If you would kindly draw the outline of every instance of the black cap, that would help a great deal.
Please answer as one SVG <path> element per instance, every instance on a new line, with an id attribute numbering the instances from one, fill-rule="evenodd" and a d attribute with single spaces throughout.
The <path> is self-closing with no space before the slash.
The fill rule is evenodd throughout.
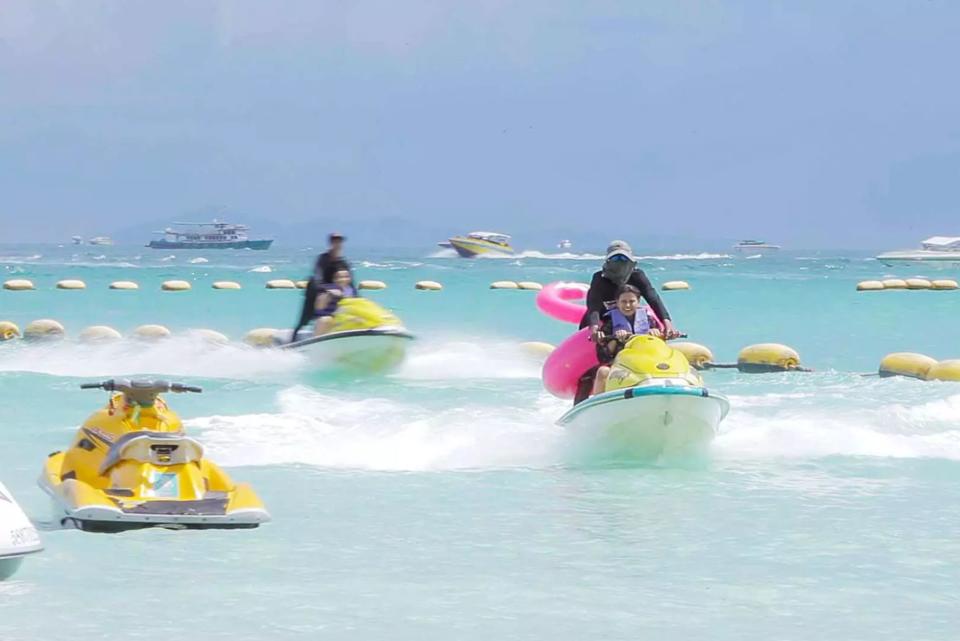
<path id="1" fill-rule="evenodd" d="M 329 233 L 328 240 L 331 243 L 337 240 L 343 241 L 347 240 L 345 236 L 337 232 Z"/>

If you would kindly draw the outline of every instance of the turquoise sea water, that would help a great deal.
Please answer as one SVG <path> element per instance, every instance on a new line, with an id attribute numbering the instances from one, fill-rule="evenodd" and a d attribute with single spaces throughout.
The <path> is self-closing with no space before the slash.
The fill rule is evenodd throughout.
<path id="1" fill-rule="evenodd" d="M 135 247 L 0 246 L 0 278 L 31 278 L 37 292 L 0 292 L 0 321 L 56 318 L 75 336 L 85 325 L 109 324 L 126 333 L 144 322 L 168 325 L 178 336 L 162 345 L 0 344 L 0 476 L 35 521 L 49 521 L 48 502 L 35 483 L 46 453 L 65 447 L 78 423 L 104 401 L 103 394 L 78 390 L 79 381 L 147 373 L 203 385 L 205 394 L 172 399 L 188 427 L 236 479 L 253 483 L 275 520 L 253 531 L 145 531 L 103 536 L 68 530 L 44 530 L 45 553 L 29 558 L 13 581 L 0 584 L 0 640 L 71 638 L 80 639 L 155 638 L 160 634 L 206 639 L 956 639 L 960 623 L 960 385 L 865 377 L 889 351 L 920 351 L 938 358 L 960 357 L 960 292 L 854 292 L 857 281 L 889 275 L 958 278 L 958 270 L 923 267 L 891 269 L 856 253 L 797 254 L 749 259 L 710 254 L 647 257 L 642 264 L 654 281 L 686 279 L 694 289 L 663 294 L 678 326 L 727 362 L 750 343 L 777 341 L 793 346 L 816 372 L 757 376 L 722 370 L 706 374 L 708 386 L 729 396 L 733 407 L 707 460 L 609 466 L 583 459 L 553 422 L 569 405 L 541 390 L 538 365 L 516 349 L 521 340 L 561 341 L 573 328 L 537 313 L 531 292 L 488 290 L 491 280 L 587 280 L 600 261 L 596 257 L 531 253 L 515 259 L 470 261 L 415 252 L 350 252 L 359 277 L 385 280 L 390 289 L 368 294 L 397 312 L 419 337 L 401 371 L 384 378 L 335 377 L 316 372 L 297 354 L 208 346 L 188 335 L 191 328 L 213 328 L 237 339 L 254 326 L 288 327 L 297 315 L 301 292 L 264 290 L 266 279 L 305 276 L 315 251 L 163 253 Z M 161 293 L 159 283 L 175 277 L 195 282 L 191 292 Z M 86 291 L 58 291 L 53 284 L 64 277 L 86 280 Z M 123 278 L 141 283 L 137 292 L 110 291 L 106 284 Z M 440 280 L 443 292 L 414 291 L 415 280 Z M 239 280 L 242 291 L 213 291 L 211 281 Z"/>

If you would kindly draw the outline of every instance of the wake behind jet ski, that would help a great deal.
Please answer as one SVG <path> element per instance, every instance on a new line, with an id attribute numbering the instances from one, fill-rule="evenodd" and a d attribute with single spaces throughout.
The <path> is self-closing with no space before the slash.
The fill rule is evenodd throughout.
<path id="1" fill-rule="evenodd" d="M 0 581 L 11 577 L 20 566 L 25 556 L 41 551 L 43 547 L 36 529 L 15 501 L 12 495 L 2 483 L 0 483 Z"/>
<path id="2" fill-rule="evenodd" d="M 96 412 L 81 426 L 68 449 L 52 453 L 45 463 L 39 482 L 40 487 L 52 497 L 60 523 L 89 531 L 112 532 L 156 526 L 179 528 L 252 528 L 271 520 L 263 504 L 249 485 L 236 483 L 218 466 L 206 458 L 203 446 L 185 433 L 179 418 L 159 395 L 163 393 L 201 392 L 200 388 L 164 381 L 133 381 L 118 379 L 80 385 L 84 389 L 101 389 L 112 393 L 106 406 Z"/>

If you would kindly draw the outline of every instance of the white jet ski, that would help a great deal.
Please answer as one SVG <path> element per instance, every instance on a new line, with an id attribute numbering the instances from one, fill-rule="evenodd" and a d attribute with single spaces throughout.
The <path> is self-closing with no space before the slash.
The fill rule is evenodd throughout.
<path id="1" fill-rule="evenodd" d="M 0 482 L 0 580 L 6 579 L 13 575 L 20 566 L 24 557 L 30 554 L 40 552 L 43 548 L 38 532 L 4 485 Z"/>
<path id="2" fill-rule="evenodd" d="M 348 298 L 340 301 L 333 317 L 333 321 L 329 331 L 316 337 L 310 330 L 300 331 L 292 343 L 290 332 L 280 332 L 275 336 L 279 347 L 307 354 L 316 365 L 326 368 L 344 368 L 371 373 L 391 370 L 401 363 L 405 357 L 407 348 L 414 336 L 404 328 L 398 318 L 369 299 L 361 298 Z"/>
<path id="3" fill-rule="evenodd" d="M 646 459 L 698 452 L 711 442 L 718 432 L 720 423 L 729 411 L 729 401 L 721 395 L 709 392 L 682 353 L 669 347 L 661 339 L 648 335 L 639 335 L 630 339 L 614 360 L 605 391 L 579 403 L 563 415 L 556 423 L 571 431 L 579 443 L 604 456 Z"/>

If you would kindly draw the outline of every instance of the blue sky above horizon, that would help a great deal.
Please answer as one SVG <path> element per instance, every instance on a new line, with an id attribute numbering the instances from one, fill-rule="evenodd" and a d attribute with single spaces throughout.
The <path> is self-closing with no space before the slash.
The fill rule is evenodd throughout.
<path id="1" fill-rule="evenodd" d="M 362 224 L 398 217 L 432 229 L 496 228 L 520 233 L 640 225 L 691 243 L 761 236 L 797 248 L 910 246 L 929 234 L 960 234 L 960 93 L 954 68 L 960 56 L 960 5 L 947 2 L 578 2 L 481 0 L 472 2 L 172 1 L 79 0 L 50 3 L 5 0 L 0 6 L 0 208 L 4 240 L 57 241 L 76 233 L 95 234 L 220 206 L 244 216 L 293 225 L 316 219 Z"/>

